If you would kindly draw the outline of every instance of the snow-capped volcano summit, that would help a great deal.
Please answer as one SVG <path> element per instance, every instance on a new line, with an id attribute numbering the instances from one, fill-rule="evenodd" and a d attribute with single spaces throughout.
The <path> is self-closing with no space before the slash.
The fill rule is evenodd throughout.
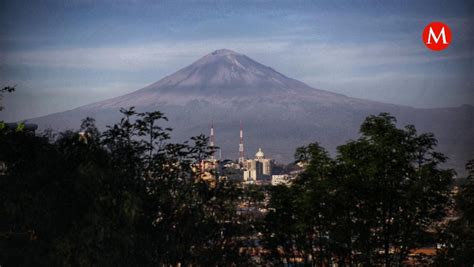
<path id="1" fill-rule="evenodd" d="M 298 81 L 291 79 L 276 71 L 253 60 L 245 55 L 226 49 L 221 49 L 213 52 L 201 58 L 190 65 L 163 79 L 143 89 L 147 91 L 155 91 L 166 92 L 182 90 L 187 92 L 200 93 L 221 93 L 227 90 L 234 92 L 237 90 L 243 90 L 256 92 L 262 90 L 285 90 L 289 88 L 297 89 L 302 88 L 308 89 L 308 86 Z"/>
<path id="2" fill-rule="evenodd" d="M 247 101 L 253 102 L 256 97 L 273 98 L 277 101 L 283 98 L 295 99 L 300 96 L 316 98 L 328 105 L 334 101 L 339 102 L 344 101 L 358 101 L 358 100 L 334 93 L 313 88 L 297 80 L 288 77 L 267 66 L 263 65 L 244 55 L 227 49 L 220 49 L 204 56 L 188 66 L 144 88 L 123 96 L 85 106 L 85 108 L 118 108 L 126 106 L 145 106 L 157 104 L 184 104 L 191 100 L 202 99 L 208 101 L 221 103 L 244 98 L 252 98 Z M 379 103 L 371 102 L 372 106 Z"/>
<path id="3" fill-rule="evenodd" d="M 238 53 L 229 49 L 218 49 L 208 55 L 239 55 Z"/>
<path id="4" fill-rule="evenodd" d="M 54 129 L 77 128 L 81 120 L 87 116 L 95 117 L 99 127 L 116 123 L 120 116 L 118 109 L 134 106 L 139 111 L 161 110 L 170 119 L 169 127 L 174 128 L 173 137 L 180 141 L 201 133 L 208 134 L 207 126 L 213 120 L 216 132 L 216 145 L 222 148 L 222 156 L 232 159 L 238 157 L 239 121 L 243 121 L 245 129 L 245 143 L 246 151 L 255 151 L 259 147 L 264 147 L 269 156 L 277 160 L 287 162 L 291 161 L 296 147 L 317 141 L 331 151 L 348 140 L 357 137 L 359 127 L 366 116 L 383 112 L 388 112 L 396 116 L 401 124 L 413 124 L 421 131 L 434 132 L 439 141 L 441 151 L 445 153 L 452 159 L 451 164 L 461 171 L 467 159 L 474 158 L 474 151 L 465 149 L 474 146 L 472 138 L 474 134 L 474 109 L 471 105 L 455 108 L 433 109 L 419 109 L 354 98 L 310 87 L 304 83 L 288 77 L 269 67 L 259 63 L 247 56 L 227 49 L 221 49 L 205 55 L 190 65 L 144 88 L 125 95 L 87 105 L 68 111 L 30 120 L 43 128 L 50 127 Z"/>

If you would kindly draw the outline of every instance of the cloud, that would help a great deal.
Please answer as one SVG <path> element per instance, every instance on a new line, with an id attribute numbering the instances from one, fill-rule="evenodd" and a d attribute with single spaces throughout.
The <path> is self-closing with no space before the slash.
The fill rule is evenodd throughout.
<path id="1" fill-rule="evenodd" d="M 314 41 L 310 43 L 278 39 L 274 40 L 264 38 L 260 39 L 216 39 L 197 41 L 159 42 L 129 46 L 109 46 L 82 48 L 38 49 L 27 51 L 6 52 L 2 54 L 3 65 L 21 65 L 63 68 L 75 68 L 105 70 L 141 70 L 153 68 L 159 68 L 175 62 L 189 63 L 194 60 L 217 49 L 224 48 L 229 48 L 253 57 L 269 58 L 274 57 L 287 61 L 289 65 L 294 65 L 304 69 L 321 69 L 332 70 L 375 67 L 386 65 L 397 65 L 418 64 L 441 61 L 473 58 L 472 52 L 468 51 L 435 55 L 429 54 L 422 44 L 381 42 L 365 43 L 326 43 Z"/>
<path id="2" fill-rule="evenodd" d="M 172 42 L 150 43 L 141 45 L 127 46 L 117 46 L 77 48 L 48 49 L 12 52 L 3 53 L 2 58 L 5 65 L 22 65 L 67 68 L 79 68 L 105 70 L 128 70 L 132 69 L 139 70 L 162 66 L 174 61 L 194 60 L 217 49 L 228 47 L 240 51 L 262 52 L 265 51 L 281 51 L 287 44 L 287 42 L 268 42 L 261 40 L 242 40 L 215 40 L 192 42 Z"/>

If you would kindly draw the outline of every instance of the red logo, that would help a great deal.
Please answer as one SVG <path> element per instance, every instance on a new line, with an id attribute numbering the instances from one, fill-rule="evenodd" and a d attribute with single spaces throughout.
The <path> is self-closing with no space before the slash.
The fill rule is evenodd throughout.
<path id="1" fill-rule="evenodd" d="M 422 37 L 423 41 L 427 48 L 432 50 L 439 51 L 443 50 L 447 48 L 451 42 L 452 35 L 449 26 L 441 22 L 432 22 L 426 26 L 423 32 Z"/>

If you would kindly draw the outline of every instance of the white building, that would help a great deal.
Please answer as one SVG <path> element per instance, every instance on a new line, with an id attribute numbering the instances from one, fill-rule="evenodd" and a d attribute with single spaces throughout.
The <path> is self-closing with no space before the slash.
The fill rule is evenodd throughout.
<path id="1" fill-rule="evenodd" d="M 272 175 L 271 183 L 273 186 L 280 185 L 290 185 L 292 180 L 294 177 L 290 175 L 286 174 L 281 174 L 283 175 Z"/>
<path id="2" fill-rule="evenodd" d="M 244 182 L 252 182 L 254 183 L 258 181 L 264 180 L 268 180 L 271 178 L 272 168 L 272 163 L 271 159 L 266 159 L 263 152 L 260 147 L 258 151 L 255 156 L 255 159 L 247 160 L 245 161 L 244 168 L 243 178 Z"/>

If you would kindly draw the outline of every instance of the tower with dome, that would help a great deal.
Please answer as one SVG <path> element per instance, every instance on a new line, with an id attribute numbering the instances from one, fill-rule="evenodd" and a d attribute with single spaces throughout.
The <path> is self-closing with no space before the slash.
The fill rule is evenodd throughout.
<path id="1" fill-rule="evenodd" d="M 249 159 L 245 161 L 244 168 L 243 178 L 244 182 L 249 183 L 253 183 L 270 180 L 272 172 L 272 160 L 264 157 L 266 156 L 260 147 L 258 151 L 255 155 L 255 159 Z"/>

